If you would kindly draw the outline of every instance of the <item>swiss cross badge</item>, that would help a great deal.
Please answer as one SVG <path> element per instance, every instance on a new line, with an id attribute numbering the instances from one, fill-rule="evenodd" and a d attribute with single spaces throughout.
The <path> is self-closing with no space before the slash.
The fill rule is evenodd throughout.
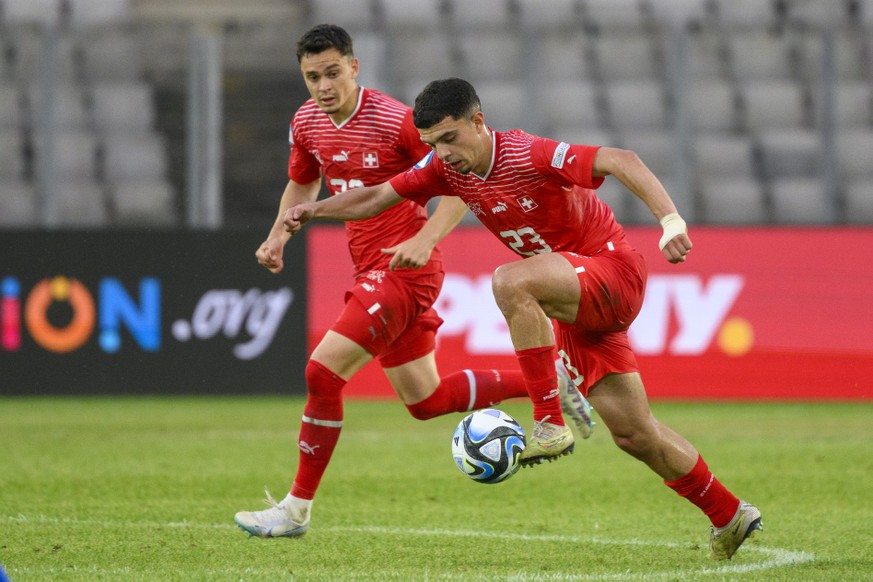
<path id="1" fill-rule="evenodd" d="M 534 209 L 538 206 L 534 200 L 529 196 L 521 196 L 516 199 L 517 202 L 522 208 L 526 213 Z"/>
<path id="2" fill-rule="evenodd" d="M 379 166 L 378 154 L 374 152 L 367 152 L 363 154 L 363 166 L 366 168 L 378 168 Z"/>

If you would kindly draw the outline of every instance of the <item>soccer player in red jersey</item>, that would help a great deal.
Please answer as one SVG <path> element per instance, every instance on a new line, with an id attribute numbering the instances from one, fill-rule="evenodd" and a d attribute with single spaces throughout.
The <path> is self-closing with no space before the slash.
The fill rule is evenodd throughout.
<path id="1" fill-rule="evenodd" d="M 356 282 L 347 293 L 345 308 L 311 355 L 304 372 L 308 391 L 299 436 L 299 463 L 293 487 L 279 504 L 268 495 L 269 510 L 236 513 L 235 522 L 249 534 L 265 537 L 303 535 L 309 526 L 312 501 L 340 435 L 343 417 L 342 388 L 353 375 L 376 356 L 390 382 L 415 419 L 422 419 L 489 406 L 508 398 L 527 396 L 525 383 L 519 370 L 463 370 L 440 378 L 434 359 L 435 333 L 442 321 L 432 306 L 440 290 L 444 275 L 440 251 L 435 245 L 460 221 L 467 208 L 456 196 L 443 198 L 429 221 L 425 209 L 409 200 L 366 220 L 346 223 Z M 283 269 L 283 248 L 290 237 L 281 221 L 288 207 L 318 199 L 322 176 L 332 195 L 380 183 L 411 166 L 429 151 L 413 125 L 411 108 L 380 92 L 357 85 L 358 66 L 347 31 L 332 25 L 318 25 L 306 33 L 298 43 L 297 56 L 311 97 L 291 119 L 289 177 L 272 230 L 255 254 L 260 264 L 276 274 Z M 590 433 L 592 422 L 585 402 L 570 383 L 563 366 L 558 365 L 569 413 L 584 437 Z"/>
<path id="2" fill-rule="evenodd" d="M 293 234 L 312 218 L 360 219 L 410 199 L 422 205 L 433 196 L 458 196 L 491 232 L 524 259 L 500 266 L 493 275 L 493 294 L 506 320 L 534 408 L 534 430 L 521 459 L 528 466 L 562 454 L 572 443 L 573 435 L 562 419 L 553 360 L 556 348 L 575 384 L 597 410 L 617 445 L 624 451 L 647 464 L 671 488 L 700 508 L 711 520 L 710 557 L 728 560 L 748 536 L 762 529 L 760 510 L 740 500 L 715 478 L 693 444 L 653 417 L 626 331 L 641 309 L 647 273 L 644 257 L 633 248 L 609 207 L 593 192 L 611 174 L 646 204 L 664 229 L 659 245 L 665 259 L 672 263 L 684 262 L 692 246 L 686 227 L 670 197 L 656 176 L 629 150 L 557 142 L 516 130 L 496 133 L 487 126 L 475 89 L 463 79 L 447 79 L 430 83 L 415 100 L 414 121 L 422 140 L 433 148 L 415 167 L 383 184 L 316 203 L 304 204 L 286 211 L 285 228 Z M 558 321 L 555 334 L 549 319 Z"/>

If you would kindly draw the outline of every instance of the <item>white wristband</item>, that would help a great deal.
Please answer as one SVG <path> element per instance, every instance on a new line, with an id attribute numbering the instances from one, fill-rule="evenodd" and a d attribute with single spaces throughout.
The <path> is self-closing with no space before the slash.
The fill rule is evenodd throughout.
<path id="1" fill-rule="evenodd" d="M 687 234 L 687 226 L 685 222 L 678 213 L 671 213 L 661 218 L 660 223 L 663 229 L 663 233 L 659 243 L 659 249 L 663 250 L 670 240 L 681 234 Z"/>

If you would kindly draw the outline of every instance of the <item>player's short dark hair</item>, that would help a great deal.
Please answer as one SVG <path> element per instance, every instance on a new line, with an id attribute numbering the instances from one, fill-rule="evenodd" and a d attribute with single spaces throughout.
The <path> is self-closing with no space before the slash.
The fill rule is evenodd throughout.
<path id="1" fill-rule="evenodd" d="M 296 46 L 296 53 L 299 63 L 303 56 L 309 54 L 318 54 L 330 49 L 336 49 L 341 55 L 345 56 L 354 57 L 352 40 L 348 32 L 339 26 L 331 24 L 319 24 L 310 29 L 301 37 Z"/>
<path id="2" fill-rule="evenodd" d="M 449 78 L 430 82 L 419 94 L 415 100 L 413 114 L 414 125 L 419 129 L 428 129 L 449 116 L 456 121 L 472 114 L 481 107 L 480 100 L 473 86 L 467 81 L 457 78 Z"/>

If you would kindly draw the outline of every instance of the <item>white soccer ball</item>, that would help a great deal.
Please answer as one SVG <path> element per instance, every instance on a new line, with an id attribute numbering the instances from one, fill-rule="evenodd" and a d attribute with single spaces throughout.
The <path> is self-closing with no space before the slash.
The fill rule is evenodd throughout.
<path id="1" fill-rule="evenodd" d="M 452 451 L 454 460 L 459 469 L 468 477 L 476 482 L 490 484 L 502 482 L 517 472 L 520 467 L 519 457 L 526 445 L 525 433 L 519 423 L 511 416 L 497 409 L 482 409 L 469 414 L 459 423 L 452 437 Z"/>

